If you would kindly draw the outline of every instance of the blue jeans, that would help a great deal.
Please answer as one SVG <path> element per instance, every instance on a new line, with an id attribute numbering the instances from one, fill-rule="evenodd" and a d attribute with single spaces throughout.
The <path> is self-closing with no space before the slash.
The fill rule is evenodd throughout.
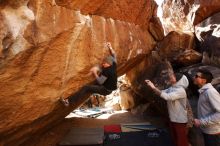
<path id="1" fill-rule="evenodd" d="M 205 146 L 220 146 L 220 134 L 216 135 L 212 135 L 203 133 L 204 138 Z"/>

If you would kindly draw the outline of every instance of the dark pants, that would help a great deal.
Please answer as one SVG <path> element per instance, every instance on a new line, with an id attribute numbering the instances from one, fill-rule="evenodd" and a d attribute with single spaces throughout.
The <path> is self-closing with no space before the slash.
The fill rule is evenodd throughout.
<path id="1" fill-rule="evenodd" d="M 105 96 L 106 95 L 110 94 L 112 91 L 106 89 L 104 86 L 100 85 L 86 85 L 83 87 L 77 92 L 73 95 L 72 95 L 68 98 L 70 103 L 73 103 L 79 100 L 79 98 L 86 96 L 88 96 L 93 93 L 95 93 L 100 94 Z"/>
<path id="2" fill-rule="evenodd" d="M 174 142 L 175 146 L 187 146 L 189 145 L 188 141 L 187 130 L 186 123 L 178 123 L 170 122 L 170 125 L 171 135 Z"/>
<path id="3" fill-rule="evenodd" d="M 203 133 L 205 144 L 205 146 L 220 146 L 220 134 L 216 135 L 212 135 Z"/>
<path id="4" fill-rule="evenodd" d="M 204 141 L 203 135 L 200 129 L 194 126 L 191 128 L 189 128 L 188 136 L 189 140 L 189 143 L 193 146 L 205 146 Z"/>

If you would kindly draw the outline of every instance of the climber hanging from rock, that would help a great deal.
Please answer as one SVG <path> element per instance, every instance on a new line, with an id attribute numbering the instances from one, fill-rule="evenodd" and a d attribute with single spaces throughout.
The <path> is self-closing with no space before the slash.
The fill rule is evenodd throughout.
<path id="1" fill-rule="evenodd" d="M 96 84 L 90 85 L 86 85 L 82 87 L 79 91 L 65 99 L 62 97 L 61 96 L 60 100 L 65 106 L 69 106 L 69 105 L 78 101 L 79 101 L 79 98 L 89 95 L 93 93 L 101 94 L 102 95 L 106 95 L 110 94 L 113 90 L 117 89 L 117 72 L 116 67 L 117 69 L 116 59 L 116 55 L 114 50 L 111 45 L 112 44 L 108 42 L 106 45 L 109 50 L 110 54 L 110 55 L 105 58 L 102 62 L 100 69 L 99 70 L 97 66 L 95 66 L 89 71 L 95 76 L 96 80 Z"/>

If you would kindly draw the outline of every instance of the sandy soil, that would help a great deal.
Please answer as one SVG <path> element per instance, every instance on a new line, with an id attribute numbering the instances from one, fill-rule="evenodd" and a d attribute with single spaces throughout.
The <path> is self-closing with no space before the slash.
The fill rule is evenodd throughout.
<path id="1" fill-rule="evenodd" d="M 58 125 L 45 133 L 38 137 L 30 138 L 32 139 L 21 146 L 57 146 L 61 139 L 68 133 L 70 128 L 73 127 L 87 127 L 91 128 L 94 127 L 103 127 L 104 125 L 115 124 L 126 123 L 145 122 L 150 122 L 154 125 L 160 127 L 165 127 L 164 123 L 162 123 L 162 121 L 159 117 L 155 117 L 149 116 L 143 114 L 135 115 L 130 112 L 127 112 L 123 113 L 115 113 L 111 115 L 108 119 L 104 119 L 84 118 L 77 118 L 75 117 L 66 119 Z"/>

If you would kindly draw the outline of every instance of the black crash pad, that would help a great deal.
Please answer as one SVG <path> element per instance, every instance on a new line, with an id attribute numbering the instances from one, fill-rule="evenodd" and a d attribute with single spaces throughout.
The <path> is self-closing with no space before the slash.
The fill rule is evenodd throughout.
<path id="1" fill-rule="evenodd" d="M 173 146 L 170 136 L 169 132 L 167 130 L 163 129 L 158 129 L 156 130 L 148 130 L 133 132 L 112 133 L 106 133 L 106 138 L 104 142 L 104 146 Z"/>

